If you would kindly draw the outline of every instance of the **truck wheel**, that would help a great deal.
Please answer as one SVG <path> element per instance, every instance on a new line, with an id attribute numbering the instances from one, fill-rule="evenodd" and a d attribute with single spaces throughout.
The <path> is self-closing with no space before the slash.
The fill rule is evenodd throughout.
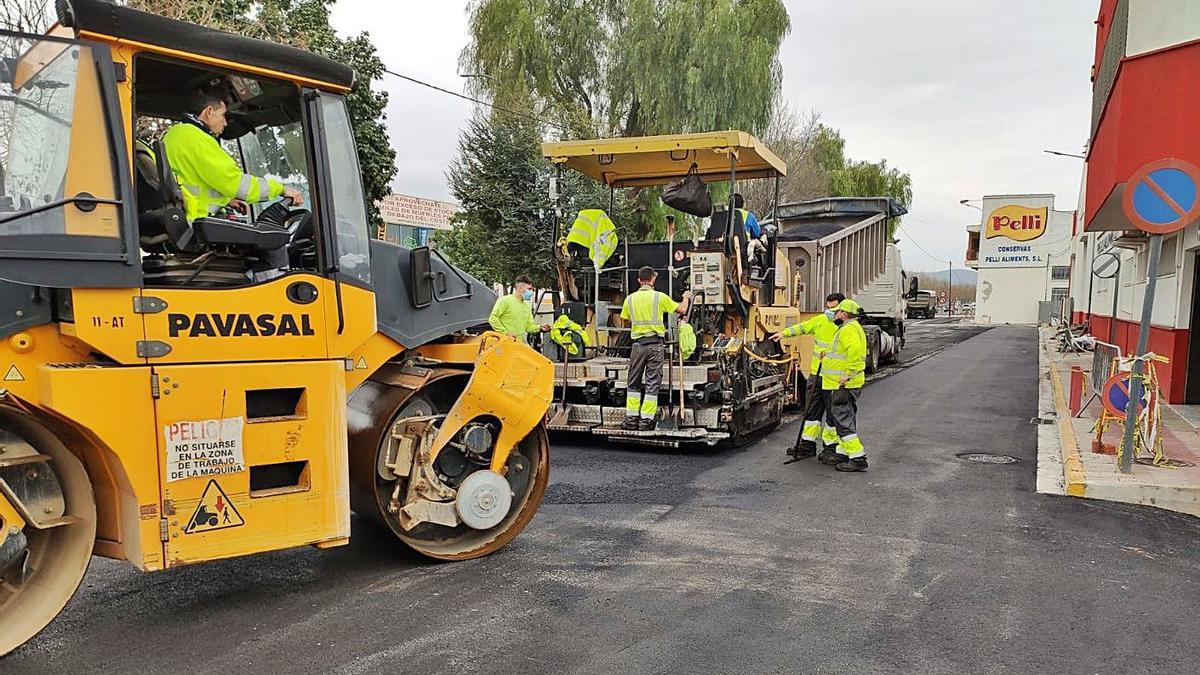
<path id="1" fill-rule="evenodd" d="M 878 372 L 880 360 L 879 349 L 878 344 L 872 344 L 869 348 L 867 362 L 865 365 L 865 370 L 867 374 L 872 374 Z"/>

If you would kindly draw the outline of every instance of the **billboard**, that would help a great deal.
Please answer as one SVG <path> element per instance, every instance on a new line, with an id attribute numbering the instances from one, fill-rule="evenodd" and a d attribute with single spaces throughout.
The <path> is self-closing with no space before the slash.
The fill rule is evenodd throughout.
<path id="1" fill-rule="evenodd" d="M 1053 195 L 1032 195 L 1011 197 L 985 198 L 981 228 L 983 235 L 980 241 L 978 256 L 978 268 L 1034 268 L 1047 266 L 1052 242 L 1063 243 L 1047 233 L 1051 225 L 1050 219 Z"/>
<path id="2" fill-rule="evenodd" d="M 377 202 L 382 219 L 386 224 L 441 230 L 451 230 L 451 218 L 459 209 L 458 205 L 451 203 L 400 194 L 392 194 Z"/>

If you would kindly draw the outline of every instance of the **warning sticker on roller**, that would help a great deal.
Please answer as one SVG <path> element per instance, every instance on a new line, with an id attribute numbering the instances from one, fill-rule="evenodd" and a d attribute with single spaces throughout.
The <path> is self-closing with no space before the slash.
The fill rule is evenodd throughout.
<path id="1" fill-rule="evenodd" d="M 245 522 L 224 491 L 215 480 L 210 480 L 195 511 L 184 529 L 184 534 L 191 534 L 195 533 L 242 526 Z"/>
<path id="2" fill-rule="evenodd" d="M 240 417 L 221 419 L 177 422 L 164 426 L 164 431 L 167 465 L 167 481 L 171 482 L 196 477 L 217 476 L 245 471 L 243 444 L 244 419 Z"/>

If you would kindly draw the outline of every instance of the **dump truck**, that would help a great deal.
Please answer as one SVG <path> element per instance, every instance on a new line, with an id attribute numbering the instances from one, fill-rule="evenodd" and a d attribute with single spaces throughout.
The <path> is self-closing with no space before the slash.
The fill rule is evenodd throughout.
<path id="1" fill-rule="evenodd" d="M 485 321 L 495 294 L 426 248 L 407 249 L 370 239 L 366 202 L 346 100 L 356 75 L 345 65 L 302 50 L 212 30 L 96 0 L 58 1 L 59 22 L 43 37 L 0 30 L 0 655 L 22 644 L 57 616 L 81 582 L 93 553 L 150 571 L 298 546 L 335 547 L 349 542 L 352 511 L 427 557 L 445 560 L 475 559 L 507 545 L 535 515 L 547 485 L 550 448 L 543 417 L 550 404 L 553 366 L 544 356 L 504 335 L 470 331 Z M 135 136 L 183 121 L 186 94 L 200 85 L 220 88 L 230 121 L 220 140 L 246 174 L 276 177 L 303 193 L 306 210 L 280 200 L 241 216 L 229 212 L 185 219 L 182 189 L 160 142 L 137 136 L 154 148 L 135 159 Z M 286 251 L 287 267 L 265 281 L 251 273 L 270 251 Z"/>
<path id="2" fill-rule="evenodd" d="M 593 252 L 568 239 L 572 222 L 559 206 L 554 255 L 558 278 L 556 313 L 581 327 L 588 336 L 572 349 L 550 343 L 547 352 L 555 361 L 555 391 L 548 429 L 557 432 L 581 432 L 616 442 L 662 447 L 736 445 L 753 440 L 780 423 L 785 406 L 802 404 L 804 375 L 811 353 L 811 337 L 787 338 L 777 345 L 767 338 L 804 317 L 789 301 L 793 270 L 777 245 L 775 227 L 767 225 L 763 240 L 750 241 L 732 197 L 740 183 L 750 180 L 775 180 L 775 195 L 787 165 L 752 135 L 737 130 L 653 137 L 547 142 L 542 153 L 558 167 L 560 184 L 562 170 L 576 171 L 608 186 L 611 214 L 616 190 L 662 186 L 690 174 L 728 185 L 729 202 L 718 204 L 711 216 L 694 223 L 699 229 L 691 240 L 633 243 L 617 223 L 618 245 L 598 265 Z M 655 430 L 625 430 L 620 425 L 625 415 L 626 376 L 631 345 L 629 324 L 618 316 L 624 297 L 638 288 L 637 273 L 643 265 L 658 269 L 657 289 L 679 300 L 686 289 L 694 294 L 687 322 L 697 335 L 697 349 L 688 356 L 681 347 L 679 323 L 672 321 L 666 346 L 668 354 L 659 400 L 659 416 Z"/>
<path id="3" fill-rule="evenodd" d="M 793 271 L 789 302 L 803 312 L 820 312 L 829 293 L 840 292 L 859 303 L 865 313 L 861 320 L 868 339 L 867 373 L 874 373 L 882 365 L 900 361 L 905 341 L 905 321 L 910 311 L 909 299 L 919 292 L 916 278 L 910 278 L 904 270 L 899 249 L 889 236 L 889 222 L 907 213 L 904 207 L 890 198 L 825 198 L 781 205 L 778 210 L 778 246 Z"/>
<path id="4" fill-rule="evenodd" d="M 908 318 L 923 318 L 930 319 L 935 318 L 937 310 L 937 296 L 934 292 L 927 290 L 919 290 L 915 296 L 908 303 L 908 308 L 907 312 Z"/>

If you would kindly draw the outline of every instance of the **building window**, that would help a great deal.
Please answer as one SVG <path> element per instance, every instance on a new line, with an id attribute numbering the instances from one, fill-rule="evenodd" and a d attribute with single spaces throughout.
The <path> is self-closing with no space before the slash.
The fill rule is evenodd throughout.
<path id="1" fill-rule="evenodd" d="M 1070 266 L 1052 266 L 1051 271 L 1051 280 L 1068 280 L 1070 277 Z"/>
<path id="2" fill-rule="evenodd" d="M 1050 300 L 1054 302 L 1060 301 L 1068 297 L 1070 291 L 1066 288 L 1052 288 L 1051 293 Z"/>

